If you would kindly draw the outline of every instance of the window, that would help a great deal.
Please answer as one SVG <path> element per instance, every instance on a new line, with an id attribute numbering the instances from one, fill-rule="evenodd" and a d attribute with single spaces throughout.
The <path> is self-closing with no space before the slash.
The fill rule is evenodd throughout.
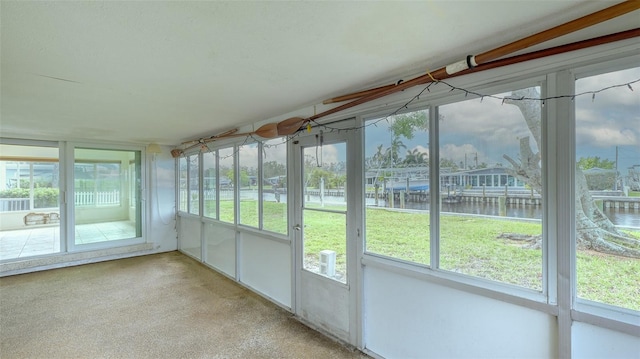
<path id="1" fill-rule="evenodd" d="M 200 214 L 199 209 L 199 155 L 195 154 L 187 157 L 188 165 L 188 187 L 189 195 L 188 199 L 189 207 L 189 213 L 193 214 L 198 215 Z"/>
<path id="2" fill-rule="evenodd" d="M 575 97 L 576 127 L 575 131 L 576 145 L 575 152 L 577 163 L 575 171 L 576 205 L 576 259 L 577 297 L 584 299 L 640 311 L 640 217 L 640 97 L 625 86 L 601 92 L 594 96 L 579 96 Z M 581 78 L 576 81 L 576 94 L 625 83 L 640 78 L 640 67 Z"/>
<path id="3" fill-rule="evenodd" d="M 226 147 L 218 150 L 219 156 L 219 198 L 219 220 L 230 223 L 235 223 L 235 154 L 234 147 Z"/>
<path id="4" fill-rule="evenodd" d="M 243 145 L 238 147 L 239 167 L 238 173 L 239 177 L 239 196 L 240 200 L 239 207 L 239 223 L 245 225 L 257 228 L 259 227 L 259 198 L 258 183 L 259 179 L 258 172 L 258 166 L 259 152 L 257 143 Z"/>
<path id="5" fill-rule="evenodd" d="M 262 151 L 263 159 L 262 163 L 263 205 L 263 229 L 274 232 L 287 235 L 288 224 L 287 215 L 287 143 L 281 138 L 264 142 Z"/>
<path id="6" fill-rule="evenodd" d="M 96 162 L 90 161 L 86 162 L 77 158 L 74 167 L 74 176 L 75 202 L 76 206 L 120 206 L 121 189 L 120 186 L 121 163 L 116 161 L 108 162 L 104 161 L 100 162 Z"/>
<path id="7" fill-rule="evenodd" d="M 187 157 L 181 157 L 178 159 L 179 189 L 179 211 L 187 212 L 188 208 L 188 187 L 187 185 L 188 181 Z"/>
<path id="8" fill-rule="evenodd" d="M 60 184 L 59 151 L 57 147 L 37 146 L 26 146 L 10 144 L 0 144 L 0 260 L 20 258 L 38 255 L 55 253 L 60 251 L 60 221 L 59 188 Z"/>
<path id="9" fill-rule="evenodd" d="M 536 100 L 507 101 L 485 97 L 454 103 L 440 107 L 439 135 L 440 195 L 438 199 L 440 205 L 439 222 L 440 268 L 455 272 L 542 291 L 542 211 L 541 200 L 544 189 L 542 184 L 540 151 L 541 137 L 541 102 Z M 497 95 L 496 97 L 539 98 L 540 88 L 534 87 Z M 464 186 L 454 180 L 457 175 L 467 173 L 479 174 L 479 187 Z M 534 195 L 508 186 L 507 176 L 518 177 L 535 190 Z"/>
<path id="10" fill-rule="evenodd" d="M 210 218 L 217 218 L 217 151 L 212 151 L 203 153 L 202 163 L 203 171 L 203 215 Z"/>
<path id="11" fill-rule="evenodd" d="M 393 116 L 386 119 L 372 119 L 366 123 L 364 151 L 365 157 L 364 175 L 366 199 L 365 225 L 366 229 L 366 251 L 368 252 L 423 264 L 430 264 L 429 203 L 428 111 L 424 110 Z M 402 225 L 388 225 L 394 223 Z"/>
<path id="12" fill-rule="evenodd" d="M 75 148 L 74 153 L 74 190 L 75 206 L 74 210 L 75 226 L 75 245 L 81 245 L 140 237 L 142 236 L 141 195 L 140 197 L 141 185 L 140 171 L 141 165 L 141 152 L 137 151 Z M 135 167 L 132 178 L 128 170 L 131 165 Z M 134 185 L 135 191 L 128 190 Z"/>

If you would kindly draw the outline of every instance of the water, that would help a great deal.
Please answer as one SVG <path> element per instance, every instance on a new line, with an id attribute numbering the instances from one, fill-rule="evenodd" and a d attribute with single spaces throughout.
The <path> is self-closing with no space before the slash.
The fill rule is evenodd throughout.
<path id="1" fill-rule="evenodd" d="M 461 213 L 494 216 L 499 216 L 499 209 L 497 204 L 473 202 L 463 202 L 459 203 L 442 203 L 442 212 Z M 604 213 L 611 220 L 614 225 L 625 227 L 631 227 L 640 228 L 640 210 L 618 208 L 605 208 Z M 518 205 L 508 204 L 506 210 L 506 216 L 514 218 L 542 219 L 542 206 L 522 205 Z M 429 202 L 407 202 L 405 204 L 405 209 L 424 210 L 429 210 Z M 325 204 L 344 204 L 344 198 L 325 196 Z M 314 203 L 320 203 L 319 196 L 310 196 L 309 202 Z M 371 198 L 366 198 L 366 206 L 375 206 L 375 200 Z M 386 207 L 386 201 L 381 199 L 377 202 L 379 207 Z M 272 194 L 265 193 L 265 200 L 275 200 Z M 281 202 L 286 202 L 286 195 L 283 194 L 280 198 Z M 397 200 L 394 207 L 399 208 L 399 203 Z"/>
<path id="2" fill-rule="evenodd" d="M 499 209 L 497 204 L 473 202 L 463 202 L 459 203 L 442 203 L 441 210 L 442 212 L 475 214 L 480 215 L 499 216 Z M 604 212 L 614 225 L 625 227 L 631 227 L 640 228 L 640 210 L 628 209 L 621 208 L 617 209 L 611 208 L 606 208 Z M 508 204 L 506 207 L 506 216 L 514 218 L 542 219 L 543 206 L 521 205 Z M 429 210 L 429 202 L 405 202 L 405 209 L 424 210 Z M 367 206 L 375 206 L 375 199 L 367 199 Z M 387 203 L 383 200 L 378 200 L 379 207 L 385 207 Z M 399 208 L 399 203 L 397 200 L 394 207 Z"/>

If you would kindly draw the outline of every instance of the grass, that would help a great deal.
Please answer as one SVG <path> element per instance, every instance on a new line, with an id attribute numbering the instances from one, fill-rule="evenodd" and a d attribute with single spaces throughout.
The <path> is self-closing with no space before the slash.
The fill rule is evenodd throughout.
<path id="1" fill-rule="evenodd" d="M 629 191 L 628 196 L 631 197 L 640 197 L 640 191 Z"/>
<path id="2" fill-rule="evenodd" d="M 440 268 L 451 271 L 537 290 L 542 290 L 542 250 L 529 248 L 528 243 L 498 237 L 503 233 L 538 235 L 542 232 L 541 222 L 498 219 L 483 217 L 455 215 L 442 215 L 440 219 Z M 588 251 L 579 251 L 576 257 L 578 297 L 640 311 L 640 260 Z M 421 211 L 404 211 L 374 208 L 367 208 L 366 213 L 366 251 L 428 266 L 430 259 L 429 213 Z M 336 251 L 336 271 L 346 273 L 346 214 L 304 210 L 304 247 L 305 265 L 312 269 L 318 265 L 318 253 L 327 248 Z M 280 233 L 286 233 L 286 203 L 264 202 L 264 228 Z M 242 201 L 239 206 L 242 223 L 257 223 L 257 212 L 256 201 Z M 233 213 L 232 201 L 220 201 L 221 218 L 230 218 L 227 213 Z"/>

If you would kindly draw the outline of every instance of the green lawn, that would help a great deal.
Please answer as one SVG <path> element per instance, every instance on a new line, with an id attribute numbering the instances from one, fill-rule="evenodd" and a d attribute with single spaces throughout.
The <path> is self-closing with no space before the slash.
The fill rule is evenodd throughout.
<path id="1" fill-rule="evenodd" d="M 497 219 L 482 217 L 451 215 L 442 215 L 440 222 L 440 268 L 455 272 L 516 285 L 535 290 L 542 290 L 542 254 L 540 249 L 531 249 L 528 242 L 517 241 L 498 237 L 503 233 L 513 233 L 539 236 L 542 230 L 540 222 Z M 429 227 L 429 214 L 425 212 L 368 208 L 366 212 L 366 251 L 429 266 L 430 250 Z M 591 251 L 579 251 L 577 256 L 578 288 L 579 297 L 640 311 L 640 260 L 603 254 Z M 345 236 L 346 218 L 344 214 L 306 210 L 304 220 L 304 241 L 305 266 L 317 266 L 319 252 L 325 249 L 336 250 L 336 271 L 344 273 L 346 266 L 346 241 Z M 275 232 L 286 233 L 286 204 L 265 201 L 264 206 L 264 227 Z M 255 201 L 242 201 L 240 205 L 241 221 L 246 224 L 257 224 L 257 209 Z M 220 201 L 221 218 L 233 221 L 232 201 Z"/>

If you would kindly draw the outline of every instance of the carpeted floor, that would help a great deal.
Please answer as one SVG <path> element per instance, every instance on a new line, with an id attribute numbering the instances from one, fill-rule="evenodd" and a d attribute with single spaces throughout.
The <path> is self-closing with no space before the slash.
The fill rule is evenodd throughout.
<path id="1" fill-rule="evenodd" d="M 4 359 L 21 358 L 369 358 L 360 352 L 353 352 L 291 318 L 291 314 L 187 257 L 177 252 L 154 255 L 0 278 L 0 357 Z"/>

